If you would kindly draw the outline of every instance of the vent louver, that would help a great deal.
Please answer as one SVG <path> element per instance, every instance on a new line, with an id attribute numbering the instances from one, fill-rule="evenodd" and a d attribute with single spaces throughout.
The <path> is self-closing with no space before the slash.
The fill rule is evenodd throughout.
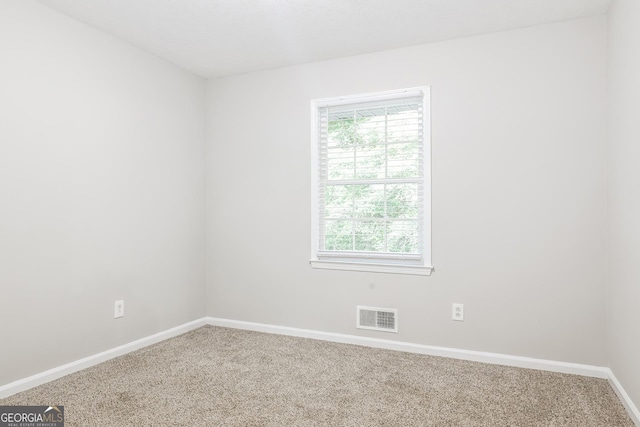
<path id="1" fill-rule="evenodd" d="M 381 308 L 375 307 L 357 306 L 357 328 L 398 333 L 397 322 L 397 309 Z"/>

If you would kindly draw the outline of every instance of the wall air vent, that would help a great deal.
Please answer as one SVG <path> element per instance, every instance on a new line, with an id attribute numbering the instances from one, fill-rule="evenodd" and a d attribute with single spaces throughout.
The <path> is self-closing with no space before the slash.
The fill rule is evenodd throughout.
<path id="1" fill-rule="evenodd" d="M 357 328 L 362 329 L 374 330 L 388 332 L 398 332 L 397 321 L 397 309 L 381 308 L 375 307 L 357 306 Z"/>

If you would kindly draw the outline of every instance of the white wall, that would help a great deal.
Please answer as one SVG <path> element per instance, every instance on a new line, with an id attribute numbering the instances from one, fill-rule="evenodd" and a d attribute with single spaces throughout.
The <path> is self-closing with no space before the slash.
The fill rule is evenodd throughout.
<path id="1" fill-rule="evenodd" d="M 403 341 L 599 365 L 606 364 L 605 261 L 605 137 L 606 72 L 605 17 L 590 18 L 219 79 L 208 82 L 207 186 L 208 198 L 208 263 L 207 308 L 210 316 L 343 333 L 397 339 Z M 433 276 L 425 277 L 315 270 L 309 266 L 310 244 L 310 99 L 415 86 L 432 86 L 433 156 Z M 355 304 L 399 308 L 399 335 L 391 335 L 355 329 Z M 465 323 L 450 321 L 451 302 L 465 303 Z"/>
<path id="2" fill-rule="evenodd" d="M 2 0 L 0 8 L 0 385 L 125 343 L 203 316 L 205 312 L 204 173 L 204 81 L 158 58 L 64 16 L 30 0 Z M 114 300 L 125 299 L 125 318 L 113 320 Z"/>
<path id="3" fill-rule="evenodd" d="M 0 385 L 205 315 L 437 345 L 601 365 L 607 365 L 605 295 L 605 110 L 606 106 L 605 17 L 597 17 L 219 79 L 207 83 L 207 256 L 205 260 L 204 81 L 166 62 L 28 0 L 0 1 L 0 343 Z M 430 277 L 313 270 L 308 264 L 310 240 L 310 154 L 309 99 L 424 85 L 432 86 L 433 150 L 433 260 L 437 271 Z M 610 154 L 610 231 L 612 236 L 609 359 L 616 374 L 638 402 L 640 382 L 632 364 L 639 357 L 638 343 L 632 339 L 639 318 L 627 307 L 639 298 L 632 263 L 640 237 L 632 218 L 638 217 L 633 162 L 640 154 L 633 144 L 632 117 L 639 87 L 632 40 L 637 34 L 631 22 L 638 14 L 637 2 L 616 2 L 611 20 L 611 95 L 613 148 Z M 391 335 L 355 329 L 355 304 L 400 308 L 400 335 Z M 451 302 L 465 303 L 465 323 L 449 321 Z M 112 319 L 114 299 L 126 301 L 126 317 Z"/>
<path id="4" fill-rule="evenodd" d="M 609 312 L 608 335 L 609 365 L 637 407 L 640 407 L 640 311 L 638 307 L 640 299 L 640 133 L 638 116 L 640 111 L 640 16 L 640 3 L 636 0 L 614 0 L 608 16 L 609 86 L 609 201 L 608 207 L 609 245 L 609 273 L 608 277 L 609 293 Z"/>

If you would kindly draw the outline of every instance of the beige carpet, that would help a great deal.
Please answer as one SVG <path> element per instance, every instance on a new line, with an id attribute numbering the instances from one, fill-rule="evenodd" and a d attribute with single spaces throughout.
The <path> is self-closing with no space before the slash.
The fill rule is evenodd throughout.
<path id="1" fill-rule="evenodd" d="M 346 426 L 599 426 L 634 426 L 606 380 L 499 366 L 260 333 L 206 326 L 194 331 L 112 360 L 0 401 L 1 405 L 65 405 L 66 426 Z"/>

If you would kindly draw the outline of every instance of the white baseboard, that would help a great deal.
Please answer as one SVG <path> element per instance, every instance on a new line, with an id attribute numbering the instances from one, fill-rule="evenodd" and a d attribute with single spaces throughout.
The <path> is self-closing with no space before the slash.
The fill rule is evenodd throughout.
<path id="1" fill-rule="evenodd" d="M 389 340 L 312 330 L 209 317 L 205 317 L 170 329 L 67 364 L 43 372 L 5 385 L 0 386 L 0 399 L 4 398 L 114 358 L 203 326 L 209 325 L 315 339 L 327 341 L 400 351 L 494 364 L 564 373 L 607 379 L 629 414 L 634 423 L 640 427 L 640 412 L 609 368 L 502 354 L 425 345 Z"/>
<path id="2" fill-rule="evenodd" d="M 425 345 L 389 340 L 326 332 L 265 324 L 250 322 L 208 317 L 207 324 L 217 326 L 248 330 L 322 340 L 327 341 L 400 351 L 465 360 L 516 367 L 579 375 L 604 379 L 608 379 L 612 387 L 624 406 L 633 422 L 640 427 L 640 413 L 613 373 L 610 368 L 588 365 L 564 362 L 485 352 Z"/>
<path id="3" fill-rule="evenodd" d="M 203 326 L 207 323 L 207 318 L 201 318 L 164 331 L 108 350 L 34 375 L 26 378 L 9 383 L 0 387 L 0 399 L 5 398 L 12 395 L 51 381 L 61 377 L 101 363 L 108 360 L 128 353 Z"/>
<path id="4" fill-rule="evenodd" d="M 622 386 L 614 374 L 611 369 L 607 368 L 609 375 L 609 381 L 614 391 L 627 411 L 635 425 L 640 427 L 640 412 Z"/>
<path id="5" fill-rule="evenodd" d="M 210 325 L 263 332 L 322 340 L 385 349 L 465 360 L 494 364 L 563 373 L 574 374 L 605 379 L 609 377 L 609 368 L 596 366 L 556 361 L 493 353 L 418 344 L 382 339 L 318 331 L 256 323 L 208 317 L 206 322 Z"/>

